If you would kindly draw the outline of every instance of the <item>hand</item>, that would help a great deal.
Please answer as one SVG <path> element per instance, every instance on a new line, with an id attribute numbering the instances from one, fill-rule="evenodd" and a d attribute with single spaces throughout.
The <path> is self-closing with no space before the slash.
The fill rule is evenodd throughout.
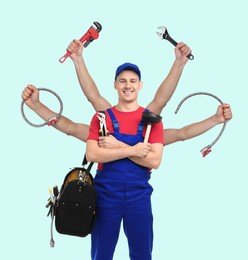
<path id="1" fill-rule="evenodd" d="M 79 40 L 75 40 L 75 38 L 69 45 L 67 49 L 67 51 L 71 53 L 70 57 L 73 61 L 79 58 L 82 58 L 83 46 L 83 42 L 82 44 Z"/>
<path id="2" fill-rule="evenodd" d="M 219 105 L 217 110 L 216 115 L 217 118 L 219 123 L 223 123 L 224 121 L 228 121 L 232 119 L 232 113 L 231 108 L 229 104 L 221 104 L 223 105 Z"/>
<path id="3" fill-rule="evenodd" d="M 131 157 L 138 157 L 142 158 L 146 157 L 149 153 L 151 149 L 151 144 L 149 143 L 145 143 L 141 142 L 139 143 L 134 146 L 133 147 L 134 151 L 134 155 Z"/>
<path id="4" fill-rule="evenodd" d="M 185 64 L 188 60 L 187 56 L 191 53 L 191 51 L 189 47 L 185 43 L 181 42 L 179 42 L 175 48 L 175 51 L 176 59 L 180 61 Z"/>
<path id="5" fill-rule="evenodd" d="M 99 147 L 105 148 L 107 149 L 116 148 L 120 148 L 122 143 L 123 142 L 118 141 L 113 135 L 108 135 L 110 136 L 100 136 L 98 140 L 98 143 Z"/>
<path id="6" fill-rule="evenodd" d="M 39 103 L 39 90 L 33 85 L 30 84 L 26 86 L 22 92 L 21 98 L 22 97 L 23 101 L 24 100 L 26 105 L 32 109 L 34 109 Z"/>

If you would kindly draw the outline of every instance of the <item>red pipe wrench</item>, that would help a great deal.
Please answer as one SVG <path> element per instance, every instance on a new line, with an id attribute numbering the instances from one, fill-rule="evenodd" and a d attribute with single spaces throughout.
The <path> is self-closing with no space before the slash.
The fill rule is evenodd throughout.
<path id="1" fill-rule="evenodd" d="M 102 27 L 100 23 L 96 22 L 94 22 L 95 27 L 93 26 L 91 26 L 88 30 L 79 40 L 82 43 L 84 43 L 84 47 L 87 47 L 91 42 L 99 37 L 99 32 L 101 31 Z M 67 52 L 64 56 L 59 59 L 59 62 L 62 63 L 71 55 L 71 53 L 67 51 Z"/>

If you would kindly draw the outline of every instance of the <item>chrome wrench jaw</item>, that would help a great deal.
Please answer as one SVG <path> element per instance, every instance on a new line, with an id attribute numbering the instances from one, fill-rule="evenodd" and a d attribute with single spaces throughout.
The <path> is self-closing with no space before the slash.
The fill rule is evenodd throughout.
<path id="1" fill-rule="evenodd" d="M 160 26 L 157 28 L 161 30 L 161 32 L 157 32 L 157 34 L 163 41 L 163 39 L 167 40 L 173 44 L 175 46 L 177 46 L 178 42 L 175 41 L 169 34 L 167 28 L 163 26 Z M 194 58 L 194 56 L 190 53 L 187 57 L 188 59 L 193 60 Z"/>
<path id="2" fill-rule="evenodd" d="M 160 40 L 167 39 L 168 39 L 169 35 L 167 30 L 166 27 L 162 26 L 160 26 L 157 28 L 161 30 L 161 32 L 157 32 L 157 35 L 162 39 Z"/>

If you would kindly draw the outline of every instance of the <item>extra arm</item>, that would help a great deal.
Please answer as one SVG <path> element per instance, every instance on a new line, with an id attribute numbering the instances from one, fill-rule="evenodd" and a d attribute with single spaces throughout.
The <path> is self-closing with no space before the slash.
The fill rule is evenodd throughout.
<path id="1" fill-rule="evenodd" d="M 153 100 L 151 102 L 147 107 L 150 110 L 158 114 L 160 114 L 163 109 L 166 105 L 172 96 L 177 86 L 183 71 L 184 67 L 188 60 L 187 55 L 192 52 L 191 51 L 189 47 L 185 44 L 181 42 L 175 47 L 175 55 L 176 57 L 174 62 L 167 76 L 161 84 L 158 89 L 155 95 Z"/>
<path id="2" fill-rule="evenodd" d="M 182 128 L 178 129 L 164 129 L 164 145 L 168 145 L 179 141 L 183 141 L 191 139 L 200 135 L 206 132 L 214 127 L 219 124 L 224 123 L 225 120 L 231 120 L 232 118 L 232 113 L 231 108 L 229 104 L 223 104 L 218 106 L 216 114 L 206 119 L 199 122 L 193 123 Z M 120 148 L 128 146 L 124 143 L 115 139 L 114 137 L 110 135 L 109 137 L 99 137 L 99 146 L 102 147 L 110 149 L 113 148 Z"/>
<path id="3" fill-rule="evenodd" d="M 89 73 L 82 55 L 83 49 L 83 45 L 80 41 L 76 40 L 75 40 L 70 43 L 70 44 L 67 49 L 67 51 L 71 52 L 70 58 L 71 58 L 74 64 L 78 80 L 81 88 L 88 101 L 90 102 L 96 111 L 106 110 L 106 109 L 111 107 L 110 103 L 101 95 L 94 81 Z"/>
<path id="4" fill-rule="evenodd" d="M 219 105 L 216 114 L 202 121 L 188 125 L 180 129 L 164 129 L 164 137 L 165 141 L 164 145 L 168 145 L 175 142 L 180 141 L 182 141 L 190 139 L 200 135 L 206 132 L 215 126 L 219 124 L 224 123 L 225 120 L 230 120 L 232 119 L 232 115 L 231 108 L 229 104 L 221 104 L 223 105 Z"/>
<path id="5" fill-rule="evenodd" d="M 53 117 L 57 115 L 57 114 L 42 103 L 40 102 L 39 97 L 39 91 L 36 87 L 32 85 L 29 85 L 23 90 L 22 95 L 23 100 L 25 100 L 25 104 L 31 109 L 40 117 L 44 120 L 46 121 Z M 74 136 L 74 137 L 79 139 L 85 143 L 89 132 L 89 126 L 85 124 L 74 123 L 74 122 L 67 118 L 61 115 L 58 120 L 58 121 L 53 127 L 58 130 L 68 135 Z"/>

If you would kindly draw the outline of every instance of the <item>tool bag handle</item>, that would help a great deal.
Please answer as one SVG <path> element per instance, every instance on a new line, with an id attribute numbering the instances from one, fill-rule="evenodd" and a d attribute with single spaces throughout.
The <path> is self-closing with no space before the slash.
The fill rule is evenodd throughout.
<path id="1" fill-rule="evenodd" d="M 86 174 L 89 175 L 90 175 L 91 169 L 94 163 L 95 162 L 90 162 L 90 163 L 87 168 L 86 170 Z M 88 162 L 86 157 L 86 153 L 85 152 L 83 160 L 82 165 L 83 166 L 87 165 Z"/>

